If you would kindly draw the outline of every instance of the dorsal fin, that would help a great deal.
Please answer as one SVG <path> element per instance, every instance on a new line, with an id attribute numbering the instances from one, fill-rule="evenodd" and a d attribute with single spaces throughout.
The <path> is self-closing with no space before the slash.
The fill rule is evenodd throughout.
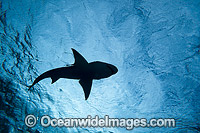
<path id="1" fill-rule="evenodd" d="M 88 63 L 84 57 L 74 49 L 72 48 L 73 53 L 75 60 L 74 65 L 80 66 L 84 66 L 84 65 L 88 64 Z"/>

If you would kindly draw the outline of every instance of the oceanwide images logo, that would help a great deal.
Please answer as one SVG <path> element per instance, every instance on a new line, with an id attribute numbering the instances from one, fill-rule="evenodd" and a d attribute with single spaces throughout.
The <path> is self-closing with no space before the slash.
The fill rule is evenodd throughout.
<path id="1" fill-rule="evenodd" d="M 49 117 L 51 116 L 45 115 L 41 117 L 40 122 L 41 126 L 46 127 L 52 126 L 53 127 L 96 127 L 117 127 L 126 128 L 127 130 L 131 130 L 135 127 L 175 127 L 175 119 L 168 119 L 170 118 L 164 119 L 150 119 L 149 123 L 148 121 L 147 123 L 147 119 L 143 118 L 139 119 L 140 118 L 126 118 L 128 119 L 122 118 L 109 118 L 108 114 L 103 117 L 105 118 L 99 118 L 99 116 L 97 114 L 93 119 L 91 115 L 88 115 L 87 118 L 58 118 L 60 119 L 54 118 Z M 25 123 L 27 127 L 34 127 L 37 123 L 38 118 L 37 118 L 33 115 L 27 115 L 25 119 Z"/>

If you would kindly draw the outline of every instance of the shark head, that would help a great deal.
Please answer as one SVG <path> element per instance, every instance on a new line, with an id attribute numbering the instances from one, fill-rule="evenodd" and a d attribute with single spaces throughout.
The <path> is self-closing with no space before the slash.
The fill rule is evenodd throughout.
<path id="1" fill-rule="evenodd" d="M 94 75 L 93 79 L 100 79 L 109 77 L 117 73 L 118 71 L 117 67 L 114 66 L 114 65 L 103 62 L 97 61 L 89 63 L 90 67 L 89 69 L 94 73 L 91 75 Z"/>
<path id="2" fill-rule="evenodd" d="M 107 64 L 108 69 L 111 71 L 112 75 L 116 74 L 118 71 L 117 67 L 113 66 L 115 65 Z"/>

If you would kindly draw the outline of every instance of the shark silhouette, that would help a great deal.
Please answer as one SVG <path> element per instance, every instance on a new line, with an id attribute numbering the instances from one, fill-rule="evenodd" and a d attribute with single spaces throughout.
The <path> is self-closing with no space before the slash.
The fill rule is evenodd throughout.
<path id="1" fill-rule="evenodd" d="M 84 91 L 85 96 L 85 100 L 87 100 L 89 96 L 91 90 L 92 84 L 92 80 L 94 79 L 98 80 L 104 78 L 110 77 L 112 75 L 117 73 L 118 71 L 117 67 L 116 67 L 113 65 L 106 63 L 98 61 L 88 63 L 84 57 L 74 49 L 72 47 L 73 54 L 75 59 L 75 63 L 70 66 L 63 67 L 50 70 L 46 72 L 45 72 L 36 78 L 31 86 L 29 86 L 29 91 L 31 87 L 32 87 L 37 83 L 42 80 L 46 78 L 51 78 L 52 80 L 52 84 L 56 82 L 58 79 L 63 78 L 74 79 L 78 79 L 80 84 L 82 87 Z"/>

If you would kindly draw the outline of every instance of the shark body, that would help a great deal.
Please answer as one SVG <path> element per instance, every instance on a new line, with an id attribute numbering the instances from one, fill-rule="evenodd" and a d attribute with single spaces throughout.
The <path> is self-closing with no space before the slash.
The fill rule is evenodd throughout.
<path id="1" fill-rule="evenodd" d="M 77 79 L 82 87 L 84 91 L 85 96 L 85 100 L 87 100 L 91 91 L 92 84 L 92 80 L 97 80 L 109 77 L 112 75 L 117 73 L 118 71 L 117 67 L 114 66 L 114 65 L 98 61 L 93 62 L 89 63 L 87 61 L 83 56 L 74 49 L 72 47 L 73 54 L 75 59 L 75 63 L 70 66 L 53 69 L 46 72 L 45 72 L 36 78 L 31 86 L 29 86 L 29 89 L 35 85 L 37 83 L 42 80 L 46 78 L 51 78 L 52 80 L 52 84 L 56 82 L 58 79 L 62 78 L 73 79 Z"/>

